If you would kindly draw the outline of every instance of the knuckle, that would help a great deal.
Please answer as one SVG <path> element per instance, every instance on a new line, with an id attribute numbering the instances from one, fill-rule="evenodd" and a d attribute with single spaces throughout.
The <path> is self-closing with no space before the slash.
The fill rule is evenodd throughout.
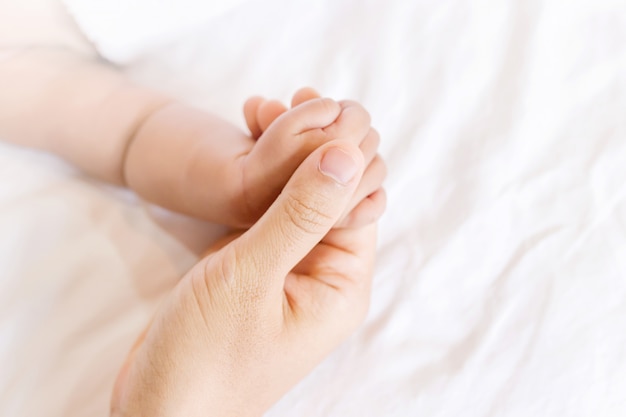
<path id="1" fill-rule="evenodd" d="M 208 279 L 214 279 L 228 287 L 232 286 L 236 279 L 238 272 L 239 264 L 237 255 L 231 246 L 227 246 L 214 254 L 205 262 L 204 269 L 204 276 Z"/>
<path id="2" fill-rule="evenodd" d="M 369 137 L 373 146 L 371 147 L 377 150 L 380 144 L 380 136 L 377 130 L 373 128 L 370 128 Z"/>
<path id="3" fill-rule="evenodd" d="M 388 169 L 386 164 L 380 155 L 377 154 L 372 162 L 372 167 L 376 170 L 377 176 L 380 182 L 385 181 L 383 180 L 387 177 L 388 171 Z"/>
<path id="4" fill-rule="evenodd" d="M 288 195 L 284 207 L 285 214 L 290 223 L 294 225 L 296 230 L 309 234 L 315 234 L 321 232 L 328 224 L 332 224 L 333 218 L 321 210 L 321 209 L 310 202 L 316 200 L 312 198 L 304 198 L 296 196 Z"/>
<path id="5" fill-rule="evenodd" d="M 351 100 L 343 100 L 342 105 L 345 111 L 349 110 L 353 113 L 353 117 L 358 120 L 365 125 L 370 125 L 371 121 L 371 116 L 369 112 L 359 103 L 355 101 Z"/>
<path id="6" fill-rule="evenodd" d="M 337 113 L 339 107 L 337 102 L 335 100 L 328 98 L 323 98 L 319 99 L 320 106 L 321 106 L 325 112 L 330 113 Z"/>
<path id="7" fill-rule="evenodd" d="M 367 125 L 370 125 L 372 120 L 371 118 L 371 114 L 364 108 L 361 106 L 360 106 L 362 113 L 363 123 Z"/>
<path id="8" fill-rule="evenodd" d="M 233 306 L 242 311 L 255 310 L 257 305 L 266 299 L 269 289 L 268 280 L 258 279 L 258 275 L 264 275 L 265 266 L 259 264 L 254 256 L 243 256 L 236 246 L 227 246 L 221 251 L 218 262 L 214 263 L 211 267 L 212 271 L 205 271 L 205 275 L 210 273 L 224 285 L 221 287 L 226 289 Z"/>
<path id="9" fill-rule="evenodd" d="M 372 192 L 379 188 L 384 182 L 386 178 L 388 173 L 388 169 L 383 159 L 377 154 L 372 161 L 368 165 L 365 172 L 364 177 L 366 180 L 362 183 L 361 187 L 365 186 L 368 189 Z"/>

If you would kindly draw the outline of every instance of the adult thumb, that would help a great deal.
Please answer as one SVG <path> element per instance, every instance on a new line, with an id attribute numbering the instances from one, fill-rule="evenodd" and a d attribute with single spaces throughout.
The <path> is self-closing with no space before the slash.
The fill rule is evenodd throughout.
<path id="1" fill-rule="evenodd" d="M 266 280 L 265 284 L 274 285 L 282 290 L 284 277 L 317 245 L 335 224 L 345 210 L 363 174 L 364 168 L 364 161 L 362 153 L 356 145 L 340 140 L 335 140 L 320 147 L 306 158 L 294 173 L 279 196 L 268 210 L 247 232 L 234 242 L 238 260 L 254 267 L 258 274 L 247 274 L 249 279 Z"/>

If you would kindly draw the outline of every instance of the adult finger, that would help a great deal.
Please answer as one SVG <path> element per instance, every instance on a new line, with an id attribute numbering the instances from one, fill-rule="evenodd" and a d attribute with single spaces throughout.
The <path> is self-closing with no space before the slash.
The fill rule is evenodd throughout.
<path id="1" fill-rule="evenodd" d="M 356 145 L 343 141 L 332 141 L 319 148 L 303 161 L 291 178 L 278 198 L 256 224 L 234 242 L 235 259 L 242 265 L 251 269 L 254 273 L 241 274 L 258 283 L 247 282 L 245 286 L 270 285 L 275 289 L 282 291 L 284 276 L 317 245 L 333 226 L 346 209 L 363 174 L 364 166 L 363 155 Z"/>

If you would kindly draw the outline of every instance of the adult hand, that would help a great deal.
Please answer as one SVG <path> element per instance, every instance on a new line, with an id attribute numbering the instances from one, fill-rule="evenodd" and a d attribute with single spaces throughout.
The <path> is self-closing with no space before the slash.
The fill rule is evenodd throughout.
<path id="1" fill-rule="evenodd" d="M 112 401 L 112 416 L 235 416 L 240 417 L 259 416 L 303 377 L 360 324 L 367 311 L 375 249 L 376 224 L 371 224 L 362 228 L 331 229 L 346 209 L 363 174 L 365 164 L 362 153 L 356 145 L 343 141 L 333 141 L 314 151 L 298 168 L 276 201 L 255 225 L 232 240 L 221 243 L 186 274 L 157 313 L 153 321 L 131 352 L 118 378 Z"/>

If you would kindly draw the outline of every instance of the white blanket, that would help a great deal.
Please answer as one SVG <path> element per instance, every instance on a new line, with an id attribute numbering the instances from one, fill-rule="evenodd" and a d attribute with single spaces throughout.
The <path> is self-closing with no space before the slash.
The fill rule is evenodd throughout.
<path id="1" fill-rule="evenodd" d="M 365 104 L 382 136 L 381 151 L 389 166 L 387 215 L 381 220 L 379 254 L 370 314 L 362 328 L 268 413 L 272 417 L 486 416 L 626 416 L 626 3 L 616 0 L 532 0 L 300 1 L 270 0 L 242 5 L 188 31 L 124 54 L 128 75 L 215 112 L 243 126 L 240 107 L 246 97 L 258 93 L 286 100 L 297 87 L 310 84 L 331 97 L 356 99 Z M 78 417 L 107 415 L 109 392 L 123 356 L 164 295 L 195 259 L 194 251 L 205 243 L 189 240 L 187 230 L 197 225 L 190 220 L 153 211 L 125 192 L 92 181 L 49 156 L 0 145 L 0 415 L 7 417 Z M 208 241 L 216 228 L 206 224 Z"/>

